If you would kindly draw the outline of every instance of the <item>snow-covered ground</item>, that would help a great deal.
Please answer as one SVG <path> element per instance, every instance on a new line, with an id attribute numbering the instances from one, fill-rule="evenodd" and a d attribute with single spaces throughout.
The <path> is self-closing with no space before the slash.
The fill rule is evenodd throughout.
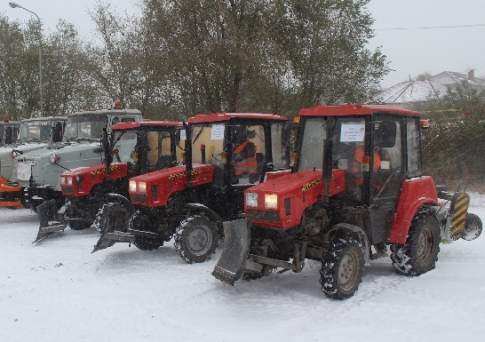
<path id="1" fill-rule="evenodd" d="M 423 276 L 411 278 L 396 275 L 388 259 L 380 260 L 367 269 L 363 283 L 355 297 L 343 302 L 330 300 L 322 295 L 318 281 L 318 264 L 311 263 L 302 274 L 277 274 L 258 281 L 237 283 L 235 288 L 224 285 L 210 275 L 218 255 L 209 263 L 193 265 L 183 263 L 170 245 L 154 252 L 146 252 L 122 244 L 92 255 L 90 251 L 98 236 L 94 231 L 78 232 L 69 231 L 38 246 L 31 245 L 37 230 L 37 217 L 26 210 L 15 211 L 0 210 L 0 342 L 21 341 L 97 341 L 212 341 L 394 341 L 482 341 L 485 334 L 485 236 L 473 242 L 460 241 L 451 245 L 443 245 L 437 269 Z M 485 196 L 474 195 L 471 209 L 485 221 Z"/>

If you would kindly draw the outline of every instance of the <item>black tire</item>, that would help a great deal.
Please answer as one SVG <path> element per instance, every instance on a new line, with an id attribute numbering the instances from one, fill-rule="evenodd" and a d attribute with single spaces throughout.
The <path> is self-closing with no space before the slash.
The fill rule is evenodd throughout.
<path id="1" fill-rule="evenodd" d="M 440 231 L 440 226 L 435 216 L 429 213 L 418 214 L 412 222 L 408 239 L 404 246 L 395 245 L 391 246 L 391 257 L 392 263 L 397 273 L 409 276 L 417 276 L 427 272 L 435 268 L 440 249 L 439 244 L 441 240 Z"/>
<path id="2" fill-rule="evenodd" d="M 92 225 L 84 221 L 72 221 L 70 222 L 69 223 L 69 227 L 73 230 L 83 230 L 88 228 Z"/>
<path id="3" fill-rule="evenodd" d="M 218 234 L 217 224 L 211 221 L 206 216 L 196 215 L 183 220 L 177 228 L 174 237 L 175 242 L 174 245 L 176 250 L 183 260 L 184 260 L 188 263 L 201 263 L 209 260 L 217 247 L 219 237 Z"/>
<path id="4" fill-rule="evenodd" d="M 149 251 L 156 250 L 160 247 L 163 246 L 163 241 L 157 239 L 147 238 L 136 237 L 134 243 L 135 246 L 139 249 L 145 251 Z"/>
<path id="5" fill-rule="evenodd" d="M 466 240 L 467 241 L 472 241 L 478 238 L 481 234 L 483 230 L 483 225 L 481 220 L 478 216 L 474 214 L 468 213 L 466 217 L 465 229 L 463 233 L 462 239 Z"/>
<path id="6" fill-rule="evenodd" d="M 162 246 L 163 246 L 164 241 L 161 236 L 160 238 L 139 235 L 135 237 L 134 245 L 139 249 L 146 251 L 150 251 L 155 250 Z M 138 211 L 131 217 L 128 227 L 137 230 L 144 231 L 151 227 L 155 224 L 148 216 Z M 151 229 L 150 231 L 155 231 L 155 229 Z"/>
<path id="7" fill-rule="evenodd" d="M 356 240 L 349 238 L 344 239 L 342 238 L 331 242 L 331 246 L 322 259 L 322 263 L 320 283 L 323 291 L 326 296 L 335 299 L 345 299 L 353 296 L 357 290 L 362 280 L 364 264 L 364 256 L 361 244 Z"/>

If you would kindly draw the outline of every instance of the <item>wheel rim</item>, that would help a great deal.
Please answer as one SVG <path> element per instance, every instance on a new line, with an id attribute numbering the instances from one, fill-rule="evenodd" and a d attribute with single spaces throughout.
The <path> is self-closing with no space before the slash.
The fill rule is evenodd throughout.
<path id="1" fill-rule="evenodd" d="M 417 255 L 418 259 L 423 260 L 425 260 L 429 258 L 432 253 L 434 242 L 433 235 L 431 231 L 427 229 L 424 229 L 421 233 L 418 238 L 417 249 Z"/>
<path id="2" fill-rule="evenodd" d="M 189 234 L 187 238 L 187 246 L 192 254 L 199 256 L 201 256 L 205 254 L 209 251 L 212 244 L 213 239 L 211 231 L 209 227 L 200 225 L 193 228 Z"/>
<path id="3" fill-rule="evenodd" d="M 359 265 L 359 261 L 356 254 L 353 250 L 352 252 L 345 254 L 341 259 L 338 271 L 338 281 L 341 287 L 345 291 L 351 291 L 355 284 L 358 276 Z"/>

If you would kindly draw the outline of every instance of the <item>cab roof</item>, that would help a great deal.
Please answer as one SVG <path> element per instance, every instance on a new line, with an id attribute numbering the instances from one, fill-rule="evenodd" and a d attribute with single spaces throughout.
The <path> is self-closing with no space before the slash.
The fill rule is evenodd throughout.
<path id="1" fill-rule="evenodd" d="M 25 119 L 21 120 L 22 124 L 24 122 L 35 122 L 54 121 L 63 121 L 67 120 L 67 117 L 63 116 L 51 116 L 47 117 L 40 117 Z"/>
<path id="2" fill-rule="evenodd" d="M 138 115 L 142 115 L 141 111 L 140 111 L 136 109 L 108 109 L 106 110 L 86 111 L 78 112 L 70 114 L 68 115 L 70 116 L 85 115 L 96 115 L 94 114 L 101 115 L 99 114 L 106 115 L 134 115 L 132 114 Z"/>
<path id="3" fill-rule="evenodd" d="M 213 113 L 209 114 L 198 114 L 189 118 L 188 121 L 189 124 L 199 124 L 217 122 L 221 122 L 228 121 L 234 119 L 262 120 L 271 121 L 287 121 L 288 119 L 283 116 L 271 113 Z"/>
<path id="4" fill-rule="evenodd" d="M 367 105 L 347 104 L 345 105 L 333 105 L 329 106 L 325 105 L 321 105 L 312 107 L 304 108 L 300 110 L 299 115 L 304 117 L 327 116 L 367 116 L 378 113 L 383 113 L 396 115 L 417 117 L 421 115 L 419 112 L 396 106 L 382 105 Z"/>
<path id="5" fill-rule="evenodd" d="M 182 122 L 176 121 L 142 121 L 140 122 L 121 122 L 114 125 L 112 127 L 113 130 L 128 130 L 142 128 L 146 127 L 149 128 L 180 128 L 183 126 Z"/>

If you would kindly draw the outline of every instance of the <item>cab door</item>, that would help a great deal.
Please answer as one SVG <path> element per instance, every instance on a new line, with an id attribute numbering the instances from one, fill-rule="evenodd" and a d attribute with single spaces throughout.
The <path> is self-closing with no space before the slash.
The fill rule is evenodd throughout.
<path id="1" fill-rule="evenodd" d="M 372 244 L 382 243 L 386 241 L 393 222 L 393 218 L 406 168 L 404 161 L 405 141 L 404 117 L 382 114 L 378 114 L 373 117 L 371 124 L 371 147 L 373 151 L 372 158 L 370 165 L 371 170 L 369 186 L 370 200 L 369 207 L 370 229 L 370 239 Z"/>

